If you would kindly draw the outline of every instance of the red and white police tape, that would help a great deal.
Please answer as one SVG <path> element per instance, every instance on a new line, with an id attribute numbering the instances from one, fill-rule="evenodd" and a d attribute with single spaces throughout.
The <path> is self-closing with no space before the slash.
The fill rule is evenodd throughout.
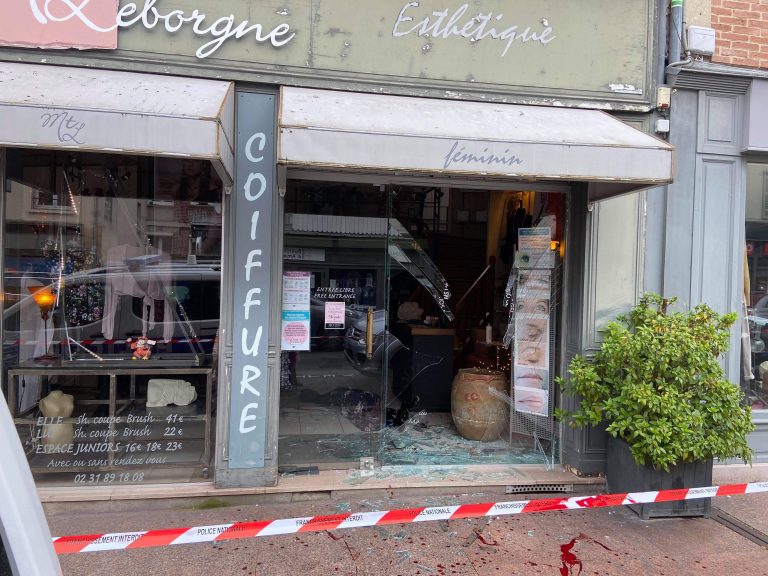
<path id="1" fill-rule="evenodd" d="M 603 494 L 594 496 L 527 500 L 491 503 L 482 503 L 355 513 L 250 522 L 239 522 L 199 527 L 55 537 L 53 543 L 57 554 L 144 548 L 207 542 L 214 542 L 255 537 L 428 521 L 486 517 L 550 511 L 619 506 L 768 492 L 768 482 L 618 494 Z"/>

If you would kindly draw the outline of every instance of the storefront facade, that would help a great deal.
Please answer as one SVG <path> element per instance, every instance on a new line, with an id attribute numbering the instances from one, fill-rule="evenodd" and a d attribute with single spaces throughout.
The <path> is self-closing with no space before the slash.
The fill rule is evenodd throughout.
<path id="1" fill-rule="evenodd" d="M 201 2 L 184 7 L 122 2 L 113 14 L 32 3 L 11 16 L 32 31 L 22 39 L 14 29 L 2 29 L 1 80 L 13 89 L 2 94 L 3 197 L 4 389 L 37 477 L 54 485 L 140 484 L 214 479 L 219 487 L 272 486 L 282 470 L 392 466 L 581 463 L 587 438 L 581 432 L 560 432 L 551 411 L 561 403 L 552 382 L 573 355 L 597 346 L 599 325 L 634 302 L 642 286 L 644 189 L 672 181 L 672 147 L 646 134 L 655 102 L 655 3 L 628 1 L 595 11 L 589 24 L 556 4 L 529 3 L 510 13 L 501 1 L 474 15 L 467 4 L 377 2 L 355 16 L 341 2 L 291 2 L 256 13 L 243 2 Z M 459 372 L 499 381 L 480 433 L 463 431 L 450 384 Z M 467 388 L 465 402 L 475 401 L 478 393 Z"/>
<path id="2" fill-rule="evenodd" d="M 764 380 L 764 298 L 766 291 L 764 268 L 765 221 L 764 202 L 768 170 L 765 154 L 768 150 L 766 108 L 768 82 L 764 71 L 708 63 L 698 63 L 672 72 L 670 81 L 675 90 L 672 102 L 670 142 L 676 147 L 676 182 L 648 199 L 648 235 L 655 239 L 647 255 L 646 288 L 677 297 L 685 307 L 704 301 L 719 311 L 740 311 L 741 329 L 734 331 L 728 356 L 725 360 L 726 374 L 731 382 L 740 384 L 752 409 L 756 430 L 750 437 L 750 445 L 755 451 L 754 462 L 765 462 L 767 453 L 768 400 Z"/>

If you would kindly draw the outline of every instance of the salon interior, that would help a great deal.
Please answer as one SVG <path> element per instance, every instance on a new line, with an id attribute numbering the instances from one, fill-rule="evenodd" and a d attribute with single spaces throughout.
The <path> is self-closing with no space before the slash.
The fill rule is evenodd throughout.
<path id="1" fill-rule="evenodd" d="M 558 458 L 557 431 L 552 414 L 558 395 L 553 385 L 559 350 L 566 199 L 563 193 L 534 190 L 372 183 L 328 179 L 292 179 L 289 173 L 284 208 L 283 297 L 285 315 L 287 286 L 308 293 L 308 339 L 302 343 L 283 327 L 280 386 L 279 463 L 281 473 L 380 466 L 416 467 L 485 464 L 554 465 Z"/>

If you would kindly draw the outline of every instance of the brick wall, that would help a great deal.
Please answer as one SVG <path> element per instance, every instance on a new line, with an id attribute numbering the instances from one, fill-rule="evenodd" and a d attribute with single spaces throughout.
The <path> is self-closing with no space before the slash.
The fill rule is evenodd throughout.
<path id="1" fill-rule="evenodd" d="M 751 67 L 768 68 L 768 0 L 712 0 L 711 14 L 712 26 L 716 32 L 716 49 L 711 61 L 721 63 Z"/>

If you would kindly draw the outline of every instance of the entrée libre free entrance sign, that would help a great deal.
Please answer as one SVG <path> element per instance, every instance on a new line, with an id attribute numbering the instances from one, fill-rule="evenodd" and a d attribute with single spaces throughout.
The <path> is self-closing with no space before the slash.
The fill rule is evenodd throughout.
<path id="1" fill-rule="evenodd" d="M 53 48 L 116 49 L 123 56 L 144 60 L 151 55 L 209 60 L 210 65 L 262 72 L 272 70 L 285 74 L 313 71 L 319 76 L 367 76 L 384 81 L 400 78 L 416 83 L 472 86 L 476 90 L 497 86 L 538 89 L 534 93 L 578 91 L 592 97 L 599 95 L 612 99 L 646 100 L 652 36 L 653 9 L 650 0 L 615 0 L 610 3 L 588 0 L 577 2 L 561 0 L 484 0 L 480 6 L 458 0 L 359 0 L 351 10 L 348 0 L 120 0 L 16 0 L 0 3 L 0 45 Z"/>

